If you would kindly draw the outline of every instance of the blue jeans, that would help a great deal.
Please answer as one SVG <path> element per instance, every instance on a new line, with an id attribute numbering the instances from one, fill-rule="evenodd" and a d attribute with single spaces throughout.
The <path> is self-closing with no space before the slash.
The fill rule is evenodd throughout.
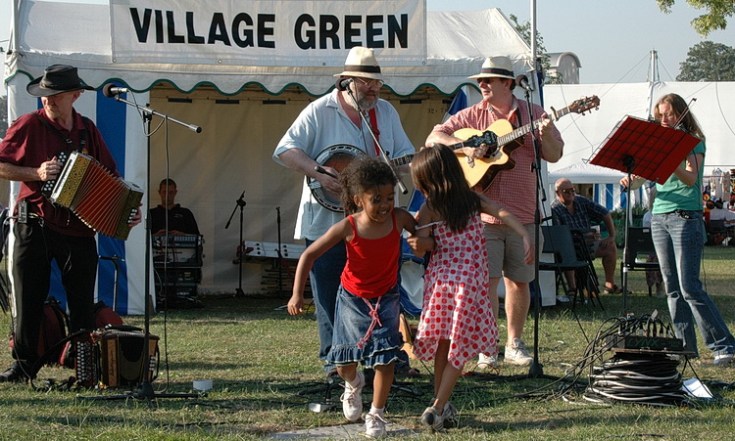
<path id="1" fill-rule="evenodd" d="M 683 339 L 685 350 L 698 354 L 695 330 L 695 321 L 708 348 L 717 355 L 735 353 L 735 339 L 727 327 L 717 307 L 703 287 L 700 277 L 700 269 L 704 244 L 704 224 L 701 211 L 679 211 L 665 214 L 654 214 L 652 218 L 652 237 L 666 289 L 668 305 L 676 337 Z"/>
<path id="2" fill-rule="evenodd" d="M 346 248 L 344 242 L 340 242 L 326 252 L 315 261 L 310 273 L 310 285 L 316 309 L 316 318 L 320 343 L 319 356 L 324 361 L 331 348 L 337 293 L 341 283 L 340 278 L 346 262 Z M 328 373 L 335 367 L 327 364 L 324 371 Z M 306 239 L 305 243 L 308 247 L 313 241 Z"/>

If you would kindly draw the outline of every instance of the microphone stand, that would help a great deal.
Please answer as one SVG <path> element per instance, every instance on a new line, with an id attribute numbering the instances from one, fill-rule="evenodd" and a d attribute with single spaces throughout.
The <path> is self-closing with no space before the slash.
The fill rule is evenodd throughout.
<path id="1" fill-rule="evenodd" d="M 382 160 L 388 165 L 389 165 L 397 182 L 397 184 L 402 194 L 407 194 L 407 189 L 398 173 L 379 142 L 378 138 L 375 133 L 372 126 L 365 116 L 364 111 L 360 107 L 358 102 L 354 95 L 353 91 L 348 87 L 345 89 L 352 100 L 360 116 L 362 122 L 368 129 L 374 142 L 380 158 Z"/>
<path id="2" fill-rule="evenodd" d="M 150 345 L 150 321 L 152 298 L 150 291 L 151 259 L 151 226 L 149 218 L 150 196 L 151 154 L 151 122 L 154 115 L 161 117 L 166 121 L 172 121 L 185 127 L 197 133 L 201 133 L 201 127 L 183 122 L 153 110 L 149 105 L 141 106 L 134 102 L 129 101 L 117 94 L 106 92 L 106 96 L 137 109 L 143 120 L 145 127 L 145 135 L 147 139 L 146 164 L 146 203 L 144 224 L 145 230 L 145 290 L 144 326 L 143 355 L 141 364 L 142 378 L 137 389 L 127 394 L 101 397 L 109 400 L 134 398 L 138 399 L 151 400 L 158 398 L 198 398 L 199 394 L 183 393 L 156 393 L 151 384 L 151 372 L 155 363 L 154 356 L 151 352 Z"/>
<path id="3" fill-rule="evenodd" d="M 278 276 L 278 294 L 281 295 L 283 294 L 283 284 L 282 277 L 283 265 L 281 228 L 281 221 L 280 206 L 276 206 L 277 216 L 277 232 L 278 246 L 277 250 Z"/>
<path id="4" fill-rule="evenodd" d="M 244 297 L 245 295 L 242 289 L 242 261 L 246 252 L 246 248 L 243 242 L 243 212 L 246 202 L 244 199 L 244 195 L 245 191 L 243 191 L 240 197 L 236 200 L 236 204 L 231 215 L 226 224 L 225 229 L 229 227 L 232 219 L 238 207 L 240 208 L 239 227 L 239 243 L 238 250 L 239 248 L 238 259 L 238 287 L 235 293 L 235 297 Z"/>
<path id="5" fill-rule="evenodd" d="M 539 355 L 538 351 L 539 341 L 539 322 L 541 303 L 541 291 L 538 279 L 539 275 L 539 263 L 540 253 L 539 242 L 541 217 L 540 210 L 540 202 L 546 200 L 546 196 L 540 197 L 541 192 L 544 192 L 543 181 L 541 175 L 541 158 L 540 143 L 536 134 L 536 127 L 532 127 L 529 133 L 532 137 L 534 148 L 534 161 L 532 167 L 536 180 L 534 227 L 535 258 L 534 263 L 534 280 L 533 285 L 534 289 L 533 302 L 533 315 L 534 319 L 533 334 L 534 342 L 533 359 L 529 369 L 528 377 L 533 378 L 539 378 L 544 377 L 543 366 L 539 361 Z M 527 105 L 529 121 L 533 124 L 534 118 L 533 119 L 531 88 L 524 88 Z"/>

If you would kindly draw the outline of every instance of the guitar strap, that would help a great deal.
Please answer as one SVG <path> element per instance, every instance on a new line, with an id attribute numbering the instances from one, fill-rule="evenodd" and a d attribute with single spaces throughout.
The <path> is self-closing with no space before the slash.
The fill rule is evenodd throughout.
<path id="1" fill-rule="evenodd" d="M 380 133 L 378 128 L 376 112 L 374 107 L 370 109 L 369 113 L 371 125 L 375 138 L 379 140 Z M 374 145 L 376 157 L 380 157 L 381 156 L 378 145 L 374 141 Z"/>

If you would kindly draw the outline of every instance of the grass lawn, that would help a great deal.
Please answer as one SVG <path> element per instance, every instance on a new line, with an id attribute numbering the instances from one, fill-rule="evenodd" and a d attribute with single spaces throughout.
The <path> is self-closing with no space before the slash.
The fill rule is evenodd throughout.
<path id="1" fill-rule="evenodd" d="M 293 319 L 279 308 L 287 299 L 274 296 L 247 296 L 243 298 L 204 296 L 205 308 L 156 314 L 151 321 L 151 332 L 161 338 L 162 362 L 159 377 L 152 383 L 156 392 L 191 392 L 193 379 L 213 379 L 213 391 L 198 399 L 112 400 L 93 400 L 89 397 L 105 397 L 120 391 L 42 389 L 53 380 L 56 384 L 74 373 L 70 369 L 43 368 L 35 384 L 40 390 L 17 384 L 0 384 L 0 440 L 229 440 L 262 439 L 281 431 L 344 424 L 341 408 L 320 414 L 309 411 L 306 404 L 324 400 L 323 392 L 308 393 L 308 389 L 322 385 L 315 320 L 311 313 Z M 564 375 L 581 362 L 589 342 L 608 321 L 623 316 L 621 295 L 602 296 L 604 309 L 585 305 L 572 309 L 560 307 L 542 309 L 539 322 L 539 358 L 545 375 L 532 378 L 528 369 L 501 365 L 499 373 L 469 374 L 460 379 L 452 400 L 460 412 L 460 427 L 441 435 L 428 434 L 417 420 L 432 398 L 431 367 L 412 360 L 412 365 L 423 371 L 420 378 L 402 380 L 390 397 L 387 419 L 417 432 L 411 439 L 482 440 L 735 440 L 735 419 L 733 415 L 735 367 L 712 367 L 712 355 L 700 341 L 701 356 L 682 372 L 685 378 L 699 377 L 720 399 L 679 407 L 667 407 L 620 404 L 593 404 L 583 399 L 589 370 L 583 370 L 575 388 Z M 735 304 L 733 268 L 735 248 L 707 247 L 703 278 L 731 329 L 735 329 Z M 636 315 L 650 314 L 656 309 L 665 320 L 669 319 L 665 300 L 647 296 L 643 272 L 630 273 L 629 287 L 635 291 L 628 299 L 628 311 Z M 526 343 L 533 345 L 533 315 L 526 325 Z M 8 349 L 0 352 L 0 368 L 11 362 Z M 142 326 L 143 317 L 125 317 L 127 323 Z M 9 315 L 0 315 L 1 325 L 9 329 Z M 501 334 L 504 338 L 505 317 L 501 314 Z M 341 390 L 335 389 L 333 399 L 338 400 Z M 369 403 L 369 391 L 363 401 Z"/>

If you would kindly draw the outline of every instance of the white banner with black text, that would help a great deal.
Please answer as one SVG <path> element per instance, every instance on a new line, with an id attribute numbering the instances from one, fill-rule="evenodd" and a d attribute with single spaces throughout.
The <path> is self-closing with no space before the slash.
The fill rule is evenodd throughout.
<path id="1" fill-rule="evenodd" d="M 114 63 L 162 63 L 267 66 L 292 66 L 295 59 L 300 65 L 315 66 L 337 66 L 343 63 L 347 50 L 358 45 L 374 48 L 384 66 L 416 65 L 426 61 L 426 0 L 257 0 L 253 1 L 219 0 L 110 0 L 112 54 Z"/>

